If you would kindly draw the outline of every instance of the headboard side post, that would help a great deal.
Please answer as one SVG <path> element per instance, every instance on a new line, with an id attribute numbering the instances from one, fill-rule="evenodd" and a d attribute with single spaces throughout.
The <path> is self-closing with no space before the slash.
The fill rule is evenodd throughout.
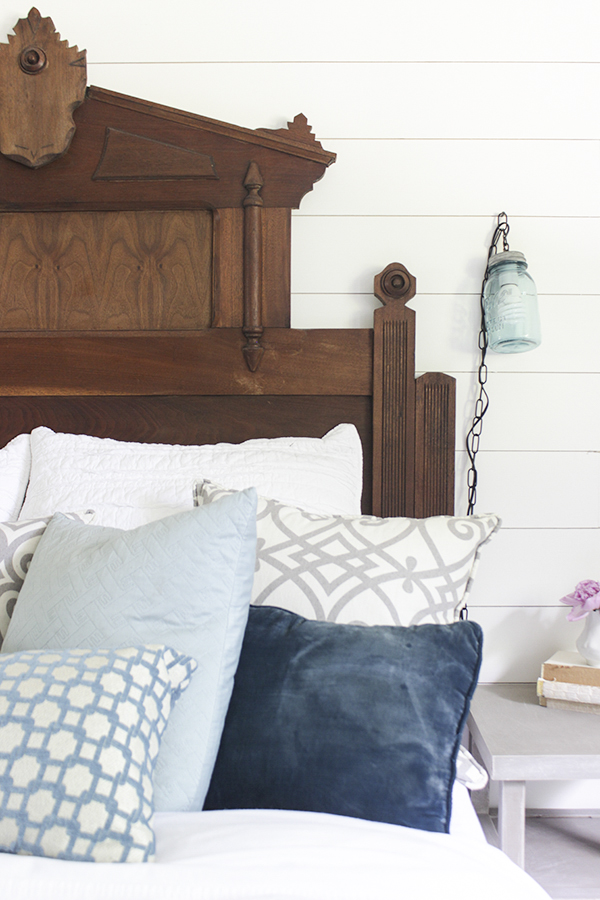
<path id="1" fill-rule="evenodd" d="M 427 373 L 416 379 L 416 412 L 415 451 L 416 466 L 415 477 L 415 516 L 454 515 L 455 435 L 455 378 L 441 373 Z"/>
<path id="2" fill-rule="evenodd" d="M 416 419 L 414 365 L 415 361 L 415 313 L 404 305 L 416 294 L 416 280 L 402 264 L 392 263 L 375 277 L 374 294 L 385 305 L 374 312 L 373 455 L 373 514 L 380 516 L 413 516 L 415 508 L 415 435 Z"/>
<path id="3" fill-rule="evenodd" d="M 244 182 L 247 194 L 243 202 L 244 212 L 244 236 L 243 240 L 244 274 L 244 320 L 243 331 L 246 341 L 243 351 L 249 369 L 254 372 L 259 366 L 264 350 L 260 342 L 263 331 L 262 314 L 262 215 L 263 201 L 259 193 L 264 183 L 259 168 L 255 162 L 250 162 Z"/>

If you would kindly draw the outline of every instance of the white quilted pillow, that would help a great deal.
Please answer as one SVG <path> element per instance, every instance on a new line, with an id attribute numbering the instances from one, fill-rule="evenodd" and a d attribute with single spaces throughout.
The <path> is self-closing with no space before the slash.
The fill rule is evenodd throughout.
<path id="1" fill-rule="evenodd" d="M 56 433 L 45 427 L 36 428 L 31 435 L 31 477 L 20 519 L 52 515 L 56 510 L 95 508 L 94 524 L 129 529 L 192 507 L 194 483 L 207 478 L 237 491 L 253 486 L 262 494 L 313 512 L 336 514 L 359 514 L 362 488 L 362 449 L 358 433 L 353 425 L 343 423 L 321 438 L 286 438 L 250 440 L 244 443 L 195 446 L 131 443 L 82 435 Z"/>
<path id="2" fill-rule="evenodd" d="M 11 440 L 4 448 L 0 449 L 0 522 L 13 521 L 17 518 L 22 505 L 29 478 L 31 461 L 29 434 L 20 434 Z"/>

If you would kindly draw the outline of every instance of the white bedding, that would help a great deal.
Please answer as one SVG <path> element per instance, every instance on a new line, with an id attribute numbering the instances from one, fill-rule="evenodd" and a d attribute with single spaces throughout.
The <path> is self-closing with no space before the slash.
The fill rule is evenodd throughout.
<path id="1" fill-rule="evenodd" d="M 18 519 L 30 519 L 60 511 L 93 508 L 96 514 L 94 524 L 129 529 L 192 507 L 194 482 L 206 478 L 237 491 L 254 485 L 262 494 L 314 512 L 330 514 L 356 514 L 360 512 L 362 485 L 362 447 L 356 427 L 341 423 L 321 438 L 295 438 L 253 439 L 242 443 L 190 446 L 127 442 L 84 435 L 56 433 L 43 426 L 31 432 L 31 469 L 27 491 Z"/>
<path id="2" fill-rule="evenodd" d="M 193 813 L 161 813 L 153 819 L 157 840 L 157 862 L 150 864 L 102 864 L 67 862 L 0 853 L 0 879 L 3 895 L 11 900 L 251 900 L 438 900 L 548 900 L 547 893 L 502 853 L 486 843 L 464 804 L 466 792 L 454 809 L 461 812 L 461 824 L 448 835 L 318 813 L 260 810 L 236 810 Z"/>
<path id="3" fill-rule="evenodd" d="M 156 838 L 156 862 L 119 864 L 72 862 L 0 852 L 0 883 L 3 897 L 12 900 L 389 900 L 548 900 L 548 895 L 507 857 L 486 842 L 464 786 L 455 783 L 450 834 L 440 834 L 376 822 L 321 813 L 265 810 L 227 810 L 155 814 L 152 822 Z M 148 486 L 148 471 L 135 468 L 143 490 L 131 508 L 145 515 L 144 492 Z M 56 467 L 38 473 L 38 485 L 55 487 Z M 350 470 L 357 470 L 354 502 L 359 496 L 359 454 L 350 453 Z M 472 772 L 472 762 L 462 759 L 459 768 L 463 776 L 477 780 L 482 773 Z M 92 472 L 85 470 L 76 484 L 87 486 Z M 112 479 L 95 472 L 99 484 L 112 485 Z M 54 440 L 55 434 L 39 428 L 37 436 Z M 189 474 L 184 479 L 185 484 L 198 474 L 194 460 Z M 67 465 L 65 483 L 72 488 L 72 466 Z M 97 482 L 93 482 L 90 495 L 97 501 Z M 187 506 L 192 503 L 186 487 L 184 492 Z"/>

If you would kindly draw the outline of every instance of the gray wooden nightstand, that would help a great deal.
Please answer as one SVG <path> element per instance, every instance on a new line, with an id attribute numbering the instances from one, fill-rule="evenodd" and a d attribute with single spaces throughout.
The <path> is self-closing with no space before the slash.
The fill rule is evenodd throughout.
<path id="1" fill-rule="evenodd" d="M 500 848 L 520 866 L 524 868 L 525 840 L 525 793 L 527 781 L 541 781 L 600 778 L 600 716 L 588 713 L 551 709 L 539 706 L 535 684 L 496 684 L 478 686 L 472 701 L 468 725 L 472 744 L 478 751 L 491 779 L 499 784 L 498 832 Z"/>

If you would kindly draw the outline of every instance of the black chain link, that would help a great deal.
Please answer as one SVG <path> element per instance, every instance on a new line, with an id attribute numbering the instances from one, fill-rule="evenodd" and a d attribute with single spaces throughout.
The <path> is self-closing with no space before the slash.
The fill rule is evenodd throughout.
<path id="1" fill-rule="evenodd" d="M 478 344 L 481 353 L 478 374 L 479 393 L 475 405 L 473 421 L 466 437 L 466 447 L 470 465 L 467 475 L 468 501 L 467 516 L 472 515 L 476 504 L 478 476 L 476 465 L 476 457 L 480 447 L 480 440 L 482 432 L 483 418 L 489 406 L 489 396 L 485 387 L 488 375 L 488 369 L 485 361 L 488 345 L 488 337 L 484 312 L 484 293 L 489 275 L 489 262 L 492 256 L 497 253 L 497 246 L 501 236 L 503 243 L 503 251 L 509 251 L 507 237 L 510 229 L 506 213 L 502 212 L 498 215 L 497 223 L 487 257 L 486 269 L 481 288 L 480 301 L 481 323 Z"/>

